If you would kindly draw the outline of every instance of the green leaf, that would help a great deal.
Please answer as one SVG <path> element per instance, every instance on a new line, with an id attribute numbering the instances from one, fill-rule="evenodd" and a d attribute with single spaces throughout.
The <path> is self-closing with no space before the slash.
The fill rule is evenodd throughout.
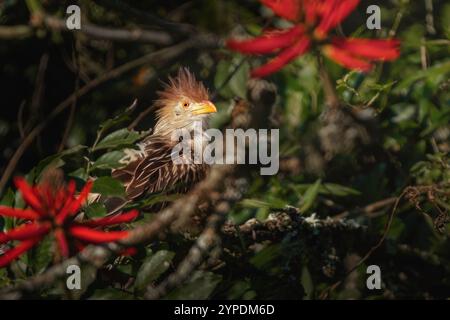
<path id="1" fill-rule="evenodd" d="M 231 66 L 230 62 L 225 60 L 221 60 L 217 65 L 217 67 L 214 80 L 215 87 L 219 89 L 222 96 L 230 98 L 233 97 L 233 92 L 228 85 L 223 86 L 229 75 L 230 71 L 230 66 Z"/>
<path id="2" fill-rule="evenodd" d="M 102 217 L 106 216 L 107 212 L 105 205 L 101 203 L 93 203 L 91 204 L 85 208 L 85 213 L 88 218 L 91 218 Z"/>
<path id="3" fill-rule="evenodd" d="M 242 281 L 243 280 L 235 282 L 228 291 L 227 295 L 227 299 L 230 300 L 242 299 L 244 296 L 248 297 L 251 293 L 251 285 L 249 281 L 248 280 Z M 254 291 L 253 294 L 255 294 Z"/>
<path id="4" fill-rule="evenodd" d="M 137 141 L 137 140 L 141 138 L 141 134 L 133 130 L 129 131 L 126 127 L 113 132 L 108 135 L 97 144 L 92 150 L 97 150 L 111 148 L 117 148 L 123 146 L 130 145 Z"/>
<path id="5" fill-rule="evenodd" d="M 208 298 L 212 293 L 216 287 L 222 280 L 222 276 L 209 272 L 199 271 L 195 271 L 190 279 L 181 287 L 174 290 L 168 294 L 165 298 L 168 299 L 177 300 L 181 299 L 186 300 L 204 300 Z"/>
<path id="6" fill-rule="evenodd" d="M 312 185 L 307 189 L 302 199 L 300 208 L 300 212 L 303 213 L 307 212 L 313 205 L 318 195 L 320 186 L 321 186 L 321 180 L 319 179 Z"/>
<path id="7" fill-rule="evenodd" d="M 176 200 L 182 196 L 182 194 L 160 194 L 162 193 L 158 194 L 150 195 L 149 197 L 138 203 L 138 207 L 142 208 L 145 207 L 149 207 L 158 203 L 165 202 L 172 202 Z"/>
<path id="8" fill-rule="evenodd" d="M 411 76 L 407 77 L 403 80 L 395 87 L 394 92 L 397 93 L 408 88 L 417 81 L 425 79 L 436 79 L 445 78 L 444 75 L 450 72 L 450 61 L 448 61 L 443 63 L 437 64 L 427 69 L 416 72 Z"/>
<path id="9" fill-rule="evenodd" d="M 91 170 L 98 169 L 114 169 L 122 166 L 124 165 L 119 162 L 124 156 L 124 152 L 120 151 L 113 151 L 102 155 L 94 162 L 91 168 Z"/>
<path id="10" fill-rule="evenodd" d="M 242 63 L 244 64 L 238 66 L 234 65 L 233 66 L 232 70 L 229 72 L 233 72 L 237 66 L 239 68 L 230 80 L 229 85 L 229 86 L 231 90 L 234 94 L 235 95 L 244 99 L 246 99 L 247 93 L 247 85 L 249 74 L 250 67 L 249 67 L 248 63 Z"/>
<path id="11" fill-rule="evenodd" d="M 107 120 L 100 125 L 100 131 L 104 132 L 105 131 L 117 125 L 122 124 L 130 119 L 130 114 L 132 113 L 136 106 L 137 102 L 137 100 L 135 100 L 132 105 L 125 110 L 125 111 L 113 118 Z"/>
<path id="12" fill-rule="evenodd" d="M 250 260 L 250 263 L 256 267 L 257 268 L 262 270 L 267 268 L 270 267 L 271 262 L 273 261 L 280 256 L 281 248 L 281 244 L 273 244 L 275 245 L 270 245 L 264 248 L 253 256 Z"/>
<path id="13" fill-rule="evenodd" d="M 17 189 L 15 193 L 14 206 L 15 208 L 19 208 L 21 209 L 25 208 L 26 204 L 24 200 L 20 191 L 18 190 Z M 28 178 L 27 181 L 29 181 Z"/>
<path id="14" fill-rule="evenodd" d="M 36 0 L 26 0 L 26 3 L 31 13 L 35 13 L 38 12 L 43 11 L 42 6 L 40 2 Z"/>
<path id="15" fill-rule="evenodd" d="M 340 196 L 359 195 L 362 193 L 352 188 L 332 183 L 325 183 L 319 188 L 319 193 L 324 194 L 330 194 L 336 196 Z"/>
<path id="16" fill-rule="evenodd" d="M 314 290 L 314 286 L 311 275 L 307 267 L 305 265 L 302 270 L 301 279 L 301 283 L 304 289 L 306 297 L 306 300 L 310 300 L 313 298 Z"/>
<path id="17" fill-rule="evenodd" d="M 69 173 L 68 176 L 76 179 L 84 181 L 88 179 L 89 177 L 89 175 L 87 173 L 85 168 L 79 168 L 75 170 L 74 171 Z"/>
<path id="18" fill-rule="evenodd" d="M 117 270 L 124 274 L 129 275 L 129 276 L 134 278 L 136 274 L 135 265 L 131 263 L 126 263 L 128 264 L 119 264 L 116 266 Z"/>
<path id="19" fill-rule="evenodd" d="M 214 82 L 216 87 L 220 89 L 220 94 L 225 97 L 230 97 L 237 96 L 246 99 L 247 93 L 247 84 L 249 75 L 250 65 L 246 62 L 242 62 L 242 58 L 236 58 L 231 61 L 227 61 L 223 60 L 218 63 L 217 70 L 215 76 Z"/>
<path id="20" fill-rule="evenodd" d="M 91 193 L 99 193 L 104 196 L 113 196 L 124 197 L 125 195 L 125 189 L 121 182 L 111 177 L 101 177 L 97 179 L 94 182 Z"/>
<path id="21" fill-rule="evenodd" d="M 14 203 L 15 194 L 11 188 L 9 188 L 3 197 L 0 201 L 0 205 L 5 206 L 7 206 L 12 207 Z"/>
<path id="22" fill-rule="evenodd" d="M 34 257 L 33 261 L 34 263 L 34 267 L 37 273 L 41 273 L 41 272 L 45 271 L 52 261 L 53 257 L 53 248 L 54 238 L 51 236 L 46 236 L 39 244 L 34 252 Z"/>
<path id="23" fill-rule="evenodd" d="M 170 267 L 170 263 L 174 257 L 176 253 L 164 250 L 160 250 L 153 255 L 145 259 L 143 263 L 137 273 L 135 284 L 135 289 L 139 292 L 144 291 L 148 284 L 154 281 Z"/>
<path id="24" fill-rule="evenodd" d="M 440 11 L 441 11 L 441 14 L 440 18 L 441 22 L 441 26 L 448 40 L 450 37 L 450 22 L 449 24 L 450 18 L 450 4 L 448 3 L 446 3 Z"/>
<path id="25" fill-rule="evenodd" d="M 264 201 L 256 199 L 252 199 L 251 198 L 247 199 L 244 199 L 238 203 L 243 207 L 250 208 L 255 208 L 276 209 L 281 209 L 285 207 L 286 206 L 284 202 L 278 199 L 272 199 L 272 201 Z"/>
<path id="26" fill-rule="evenodd" d="M 0 205 L 11 207 L 13 207 L 15 198 L 15 194 L 11 188 L 9 188 L 3 197 L 0 201 Z M 0 230 L 9 230 L 13 228 L 14 222 L 14 218 L 8 217 L 0 217 Z"/>
<path id="27" fill-rule="evenodd" d="M 328 195 L 338 196 L 340 197 L 361 195 L 361 192 L 355 189 L 341 185 L 332 183 L 323 183 L 319 188 L 319 194 Z M 288 186 L 296 192 L 302 194 L 306 192 L 313 184 L 296 184 Z"/>
<path id="28" fill-rule="evenodd" d="M 5 268 L 1 268 L 0 271 L 0 287 L 3 288 L 11 285 L 13 283 L 11 283 L 12 281 L 8 278 L 7 269 Z"/>
<path id="29" fill-rule="evenodd" d="M 46 168 L 50 166 L 53 167 L 61 167 L 65 163 L 61 160 L 66 156 L 75 154 L 88 147 L 80 145 L 79 145 L 72 148 L 68 149 L 56 154 L 50 156 L 40 161 L 36 167 L 34 169 L 35 173 L 34 171 L 36 177 L 39 178 L 41 174 Z"/>

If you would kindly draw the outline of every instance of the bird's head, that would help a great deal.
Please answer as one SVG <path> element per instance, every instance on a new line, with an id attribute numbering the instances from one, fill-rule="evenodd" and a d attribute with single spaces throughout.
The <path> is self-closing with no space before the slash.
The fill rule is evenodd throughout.
<path id="1" fill-rule="evenodd" d="M 158 120 L 153 131 L 157 134 L 169 135 L 175 130 L 184 128 L 189 129 L 193 127 L 196 122 L 200 121 L 205 124 L 207 118 L 213 113 L 217 112 L 217 109 L 209 99 L 208 91 L 201 82 L 198 82 L 193 74 L 186 68 L 180 68 L 175 78 L 169 77 L 168 83 L 166 83 L 163 91 L 158 92 L 159 97 L 155 104 L 157 108 L 157 116 Z"/>

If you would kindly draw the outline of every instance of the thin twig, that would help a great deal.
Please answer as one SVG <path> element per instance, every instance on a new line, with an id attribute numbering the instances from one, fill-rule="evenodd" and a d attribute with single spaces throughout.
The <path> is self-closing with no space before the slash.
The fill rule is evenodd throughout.
<path id="1" fill-rule="evenodd" d="M 148 107 L 137 116 L 132 123 L 128 126 L 128 130 L 133 130 L 144 118 L 154 110 L 154 105 L 152 105 Z"/>
<path id="2" fill-rule="evenodd" d="M 327 106 L 332 109 L 337 109 L 340 105 L 339 99 L 336 91 L 335 86 L 332 82 L 329 74 L 323 62 L 323 57 L 319 55 L 318 56 L 317 58 L 318 62 L 319 70 L 321 78 L 323 82 L 324 88 L 324 92 L 326 100 Z"/>
<path id="3" fill-rule="evenodd" d="M 29 117 L 25 125 L 23 130 L 25 134 L 31 129 L 35 122 L 38 116 L 38 109 L 40 108 L 45 88 L 45 74 L 47 69 L 49 58 L 49 54 L 45 52 L 42 56 L 40 60 L 36 77 L 35 84 L 35 88 L 32 96 L 31 105 L 29 111 Z"/>
<path id="4" fill-rule="evenodd" d="M 217 95 L 231 80 L 248 59 L 248 57 L 245 57 L 241 59 L 241 60 L 235 67 L 233 70 L 226 78 L 215 90 L 211 95 L 211 99 L 215 99 Z"/>
<path id="5" fill-rule="evenodd" d="M 92 38 L 109 40 L 113 41 L 154 43 L 160 45 L 169 45 L 173 43 L 171 35 L 163 31 L 157 31 L 137 29 L 131 30 L 111 28 L 100 26 L 86 22 L 82 22 L 80 30 L 76 30 Z M 35 17 L 30 20 L 33 22 L 33 27 L 40 27 L 43 25 L 52 30 L 72 32 L 74 31 L 67 28 L 65 20 L 39 12 L 40 13 L 34 13 Z"/>
<path id="6" fill-rule="evenodd" d="M 58 150 L 60 153 L 64 148 L 66 144 L 68 138 L 74 121 L 77 102 L 78 98 L 74 98 L 72 104 L 70 108 L 69 115 L 64 131 Z M 77 39 L 75 36 L 74 40 L 74 44 L 72 49 L 73 51 L 73 58 L 75 69 L 75 92 L 79 91 L 80 81 L 80 66 L 79 64 Z"/>
<path id="7" fill-rule="evenodd" d="M 386 199 L 380 200 L 365 206 L 365 207 L 343 212 L 332 217 L 333 220 L 336 220 L 346 218 L 350 215 L 357 214 L 363 214 L 368 216 L 373 217 L 373 213 L 385 208 L 391 205 L 396 202 L 397 198 L 395 197 L 391 197 Z"/>
<path id="8" fill-rule="evenodd" d="M 23 139 L 25 135 L 24 125 L 23 120 L 23 115 L 26 103 L 25 99 L 20 105 L 19 107 L 17 119 L 19 132 L 21 139 Z"/>

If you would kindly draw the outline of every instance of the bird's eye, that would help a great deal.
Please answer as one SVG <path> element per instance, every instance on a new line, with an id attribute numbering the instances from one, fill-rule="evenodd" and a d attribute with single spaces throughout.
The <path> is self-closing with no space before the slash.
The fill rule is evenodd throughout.
<path id="1" fill-rule="evenodd" d="M 184 109 L 185 107 L 186 109 L 189 105 L 189 103 L 185 102 L 183 104 Z"/>

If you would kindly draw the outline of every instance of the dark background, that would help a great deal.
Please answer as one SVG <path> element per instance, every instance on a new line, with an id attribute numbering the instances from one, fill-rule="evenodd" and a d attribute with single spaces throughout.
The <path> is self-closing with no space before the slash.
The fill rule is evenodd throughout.
<path id="1" fill-rule="evenodd" d="M 427 193 L 419 192 L 420 211 L 414 201 L 402 200 L 386 241 L 334 294 L 333 298 L 388 298 L 446 299 L 450 292 L 450 276 L 448 226 L 439 234 L 433 224 L 441 211 L 448 212 L 450 171 L 448 155 L 450 149 L 449 42 L 450 5 L 444 1 L 432 1 L 433 11 L 427 10 L 426 1 L 364 1 L 337 31 L 346 34 L 384 38 L 390 33 L 402 41 L 402 55 L 397 61 L 385 64 L 369 75 L 351 73 L 326 60 L 341 99 L 348 105 L 352 115 L 323 121 L 324 97 L 316 63 L 311 54 L 299 59 L 268 79 L 277 89 L 277 100 L 264 125 L 281 128 L 281 172 L 275 177 L 259 177 L 256 170 L 247 177 L 248 187 L 244 201 L 230 212 L 231 219 L 240 224 L 254 217 L 262 220 L 285 205 L 304 207 L 308 191 L 318 180 L 324 189 L 316 193 L 304 211 L 307 217 L 313 213 L 321 220 L 347 212 L 360 228 L 354 233 L 339 229 L 316 231 L 309 229 L 286 235 L 260 247 L 246 248 L 245 259 L 236 259 L 231 255 L 225 255 L 226 266 L 211 274 L 221 278 L 207 298 L 317 298 L 321 290 L 338 280 L 381 236 L 391 206 L 383 206 L 372 212 L 363 211 L 372 204 L 399 196 L 407 186 L 434 186 L 444 192 L 436 194 L 438 209 Z M 16 0 L 0 0 L 0 28 L 20 26 L 30 29 L 20 36 L 0 35 L 0 173 L 4 171 L 13 154 L 34 127 L 43 122 L 53 109 L 79 88 L 118 67 L 144 55 L 189 39 L 198 34 L 209 34 L 215 40 L 214 45 L 199 44 L 168 61 L 160 59 L 145 63 L 95 87 L 51 121 L 15 164 L 13 175 L 26 175 L 45 157 L 78 145 L 92 145 L 100 124 L 118 114 L 138 99 L 133 118 L 150 107 L 162 82 L 180 66 L 188 66 L 210 88 L 220 112 L 212 124 L 220 124 L 235 97 L 247 98 L 248 70 L 264 58 L 252 57 L 242 62 L 243 56 L 225 49 L 219 41 L 238 34 L 259 34 L 262 25 L 281 25 L 258 1 L 205 0 L 191 1 L 51 1 L 38 1 L 48 15 L 63 18 L 68 5 L 77 3 L 81 6 L 82 22 L 119 29 L 136 29 L 162 32 L 170 36 L 170 45 L 141 41 L 95 39 L 80 32 L 63 31 L 31 21 L 29 2 Z M 379 264 L 383 271 L 383 290 L 372 292 L 365 288 L 365 264 Z M 377 3 L 382 7 L 382 31 L 368 31 L 365 27 L 365 7 Z M 150 111 L 135 128 L 146 131 L 154 122 L 154 115 Z M 76 170 L 82 154 L 66 160 L 65 174 Z M 166 246 L 178 254 L 185 252 L 185 243 L 174 241 Z M 337 191 L 327 190 L 325 183 L 337 184 Z M 2 194 L 12 185 L 9 179 Z"/>

